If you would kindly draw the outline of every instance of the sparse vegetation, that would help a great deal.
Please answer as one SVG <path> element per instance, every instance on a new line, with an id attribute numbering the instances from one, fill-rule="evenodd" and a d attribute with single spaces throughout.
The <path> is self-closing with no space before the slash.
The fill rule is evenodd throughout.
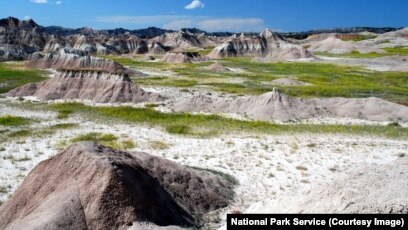
<path id="1" fill-rule="evenodd" d="M 69 115 L 72 114 L 72 111 L 67 109 L 62 109 L 58 111 L 57 119 L 63 119 L 68 118 Z"/>
<path id="2" fill-rule="evenodd" d="M 148 143 L 151 148 L 157 150 L 164 150 L 169 148 L 170 146 L 166 143 L 162 141 L 154 140 L 153 141 L 149 141 L 149 143 Z"/>
<path id="3" fill-rule="evenodd" d="M 76 142 L 87 141 L 91 141 L 95 143 L 104 145 L 113 148 L 113 149 L 124 150 L 130 149 L 135 147 L 136 146 L 134 142 L 132 140 L 128 139 L 121 141 L 120 141 L 118 137 L 112 134 L 99 133 L 95 132 L 91 132 L 91 133 L 80 135 L 71 139 L 71 142 L 75 143 Z"/>
<path id="4" fill-rule="evenodd" d="M 6 63 L 0 63 L 0 94 L 5 93 L 13 89 L 31 82 L 38 82 L 46 79 L 44 71 L 28 69 L 25 69 L 21 63 L 12 63 L 14 64 Z"/>
<path id="5" fill-rule="evenodd" d="M 190 127 L 186 125 L 169 125 L 171 126 L 167 126 L 166 129 L 167 132 L 173 134 L 191 134 L 193 133 Z"/>
<path id="6" fill-rule="evenodd" d="M 4 186 L 0 186 L 0 193 L 8 193 L 8 188 Z"/>
<path id="7" fill-rule="evenodd" d="M 408 56 L 408 49 L 407 47 L 399 46 L 395 46 L 397 47 L 393 47 L 383 48 L 384 52 L 380 53 L 374 52 L 365 53 L 361 53 L 357 51 L 353 51 L 349 53 L 342 54 L 324 53 L 326 52 L 315 53 L 318 55 L 336 57 L 360 58 L 374 58 L 390 56 L 397 55 L 404 56 Z"/>
<path id="8" fill-rule="evenodd" d="M 356 34 L 352 34 L 350 35 L 345 35 L 341 36 L 341 38 L 340 39 L 344 41 L 356 41 L 354 42 L 361 41 L 371 39 L 373 39 L 379 36 L 375 35 L 366 35 Z"/>
<path id="9" fill-rule="evenodd" d="M 240 69 L 244 72 L 232 72 L 216 73 L 203 67 L 213 64 L 210 62 L 194 63 L 175 65 L 170 65 L 158 67 L 162 70 L 170 70 L 178 75 L 176 79 L 168 77 L 146 77 L 134 79 L 135 82 L 144 85 L 150 85 L 180 87 L 191 87 L 195 86 L 208 87 L 218 91 L 241 95 L 257 95 L 271 91 L 275 87 L 270 81 L 287 76 L 295 77 L 299 80 L 310 84 L 301 86 L 280 86 L 281 91 L 293 97 L 369 97 L 373 96 L 382 98 L 399 103 L 408 105 L 408 80 L 405 73 L 393 72 L 380 72 L 367 70 L 360 67 L 344 66 L 332 64 L 316 63 L 283 62 L 269 63 L 261 63 L 253 62 L 251 58 L 241 57 L 239 58 L 226 58 L 219 61 L 222 65 L 232 68 Z M 408 51 L 408 49 L 402 48 L 387 48 L 388 54 Z M 143 65 L 130 65 L 136 68 Z"/>
<path id="10" fill-rule="evenodd" d="M 224 133 L 239 132 L 249 132 L 275 134 L 282 133 L 345 133 L 353 135 L 374 135 L 383 136 L 391 138 L 408 138 L 408 128 L 398 127 L 374 125 L 326 125 L 304 124 L 277 124 L 269 122 L 257 121 L 247 121 L 237 120 L 216 115 L 205 115 L 199 114 L 195 115 L 184 113 L 164 113 L 148 108 L 135 108 L 126 106 L 114 107 L 92 107 L 77 103 L 68 103 L 64 104 L 56 104 L 48 105 L 54 109 L 67 108 L 76 113 L 83 113 L 84 116 L 88 115 L 89 119 L 97 117 L 110 120 L 121 120 L 125 122 L 138 123 L 156 126 L 166 128 L 170 126 L 176 126 L 169 131 L 183 131 L 183 134 L 201 137 L 208 137 Z M 189 129 L 179 128 L 184 126 L 190 127 Z"/>
<path id="11" fill-rule="evenodd" d="M 8 115 L 6 116 L 1 116 L 0 119 L 0 126 L 22 126 L 30 124 L 31 120 L 27 118 L 12 116 Z"/>

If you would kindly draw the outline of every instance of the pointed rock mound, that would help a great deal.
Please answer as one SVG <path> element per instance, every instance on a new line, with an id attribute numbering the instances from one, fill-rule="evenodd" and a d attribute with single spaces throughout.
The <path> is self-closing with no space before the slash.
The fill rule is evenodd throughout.
<path id="1" fill-rule="evenodd" d="M 61 69 L 50 79 L 43 82 L 28 84 L 13 90 L 7 93 L 6 96 L 13 97 L 33 96 L 42 101 L 55 100 L 61 99 L 66 100 L 73 100 L 77 99 L 84 100 L 90 100 L 96 103 L 126 103 L 155 102 L 163 99 L 157 94 L 156 94 L 145 91 L 133 83 L 129 77 L 125 74 L 120 75 L 102 71 L 76 70 L 71 70 Z"/>
<path id="2" fill-rule="evenodd" d="M 176 225 L 181 226 L 201 226 L 201 217 L 207 213 L 227 206 L 232 196 L 232 182 L 208 172 L 196 170 L 181 166 L 171 161 L 140 152 L 123 152 L 86 142 L 75 144 L 54 157 L 41 163 L 34 168 L 8 202 L 0 207 L 0 229 L 98 229 L 102 230 L 119 229 L 126 229 L 132 226 L 142 225 L 146 222 L 162 226 Z"/>
<path id="3" fill-rule="evenodd" d="M 217 62 L 216 63 L 212 64 L 207 67 L 207 69 L 215 72 L 225 72 L 230 70 L 223 65 Z"/>
<path id="4" fill-rule="evenodd" d="M 201 56 L 198 52 L 177 52 L 173 53 L 167 53 L 161 60 L 161 61 L 169 63 L 188 63 L 205 61 L 206 59 Z"/>

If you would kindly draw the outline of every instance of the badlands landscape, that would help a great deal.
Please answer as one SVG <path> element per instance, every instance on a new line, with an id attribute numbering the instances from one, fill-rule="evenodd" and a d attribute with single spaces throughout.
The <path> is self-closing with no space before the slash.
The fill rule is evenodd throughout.
<path id="1" fill-rule="evenodd" d="M 34 21 L 8 17 L 0 21 L 0 229 L 225 229 L 226 213 L 408 213 L 408 28 L 357 28 L 296 33 L 279 33 L 266 29 L 257 33 L 208 33 L 197 29 L 167 30 L 152 28 L 144 30 L 96 30 L 88 28 L 74 29 L 41 26 Z"/>

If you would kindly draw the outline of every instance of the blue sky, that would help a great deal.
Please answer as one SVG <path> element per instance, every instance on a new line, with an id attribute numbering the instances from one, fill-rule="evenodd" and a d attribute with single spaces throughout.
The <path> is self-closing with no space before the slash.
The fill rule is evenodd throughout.
<path id="1" fill-rule="evenodd" d="M 170 29 L 177 29 L 185 27 L 194 27 L 209 31 L 219 31 L 246 32 L 250 31 L 257 32 L 267 27 L 277 31 L 302 31 L 311 29 L 340 27 L 363 26 L 382 27 L 386 26 L 399 27 L 408 27 L 408 1 L 404 0 L 293 0 L 289 1 L 279 0 L 0 0 L 0 18 L 11 16 L 21 18 L 32 18 L 38 23 L 45 26 L 56 25 L 73 28 L 84 27 L 89 27 L 97 29 L 118 28 L 137 29 L 153 26 Z"/>

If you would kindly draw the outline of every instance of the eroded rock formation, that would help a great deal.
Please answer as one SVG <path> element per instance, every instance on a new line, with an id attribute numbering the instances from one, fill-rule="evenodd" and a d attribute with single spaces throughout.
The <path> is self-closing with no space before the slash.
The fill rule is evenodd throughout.
<path id="1" fill-rule="evenodd" d="M 42 162 L 33 169 L 7 203 L 3 204 L 0 208 L 0 228 L 9 230 L 16 229 L 98 229 L 102 230 L 119 229 L 126 229 L 132 226 L 142 225 L 146 222 L 162 226 L 174 225 L 183 226 L 200 226 L 202 222 L 202 217 L 207 213 L 227 206 L 233 195 L 233 183 L 221 177 L 208 172 L 185 167 L 165 159 L 140 152 L 124 152 L 93 144 L 89 142 L 83 142 L 75 144 L 52 158 Z"/>

